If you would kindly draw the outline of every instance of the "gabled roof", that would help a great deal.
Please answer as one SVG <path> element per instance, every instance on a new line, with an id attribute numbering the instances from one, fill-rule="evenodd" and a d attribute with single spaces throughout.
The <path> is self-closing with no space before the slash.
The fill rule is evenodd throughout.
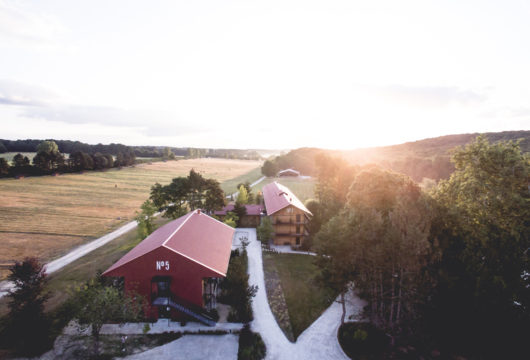
<path id="1" fill-rule="evenodd" d="M 276 182 L 273 182 L 264 186 L 262 190 L 266 209 L 268 216 L 288 206 L 292 205 L 308 214 L 313 215 L 294 194 L 286 187 Z"/>
<path id="2" fill-rule="evenodd" d="M 287 173 L 293 173 L 297 175 L 298 176 L 300 176 L 300 172 L 290 168 L 288 169 L 286 169 L 279 171 L 277 175 L 280 176 Z"/>
<path id="3" fill-rule="evenodd" d="M 251 204 L 246 204 L 245 207 L 247 212 L 246 215 L 260 215 L 263 209 L 263 205 Z M 225 215 L 229 212 L 233 211 L 234 209 L 234 204 L 230 204 L 225 206 L 222 210 L 218 210 L 214 212 L 214 215 L 221 215 L 221 216 Z"/>
<path id="4" fill-rule="evenodd" d="M 228 266 L 234 230 L 233 228 L 203 213 L 199 210 L 195 210 L 163 226 L 155 231 L 103 273 L 104 275 L 158 248 L 165 248 L 191 260 L 225 277 Z"/>

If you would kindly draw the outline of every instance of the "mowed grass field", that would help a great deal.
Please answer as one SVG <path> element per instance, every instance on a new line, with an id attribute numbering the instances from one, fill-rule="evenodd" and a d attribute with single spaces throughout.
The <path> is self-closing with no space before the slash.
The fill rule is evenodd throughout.
<path id="1" fill-rule="evenodd" d="M 132 220 L 140 206 L 149 196 L 151 186 L 155 183 L 167 184 L 175 177 L 187 175 L 192 168 L 208 178 L 215 178 L 221 183 L 236 178 L 252 181 L 258 178 L 255 169 L 262 165 L 260 161 L 254 161 L 204 158 L 162 162 L 138 165 L 134 167 L 56 176 L 30 177 L 23 179 L 0 179 L 0 280 L 7 275 L 7 265 L 26 256 L 37 256 L 46 262 L 63 254 L 74 247 L 112 231 L 124 223 Z"/>

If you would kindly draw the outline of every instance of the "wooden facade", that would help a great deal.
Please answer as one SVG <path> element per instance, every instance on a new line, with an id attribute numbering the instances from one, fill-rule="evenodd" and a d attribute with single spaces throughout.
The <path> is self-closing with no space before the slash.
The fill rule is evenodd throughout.
<path id="1" fill-rule="evenodd" d="M 274 232 L 272 241 L 274 245 L 290 245 L 293 247 L 301 247 L 309 235 L 308 230 L 308 224 L 310 220 L 311 213 L 297 197 L 286 187 L 276 182 L 273 182 L 263 187 L 263 192 L 265 205 L 267 216 L 269 216 L 274 229 Z"/>
<path id="2" fill-rule="evenodd" d="M 294 206 L 289 206 L 278 211 L 270 216 L 274 231 L 273 244 L 278 245 L 290 245 L 294 247 L 297 247 L 302 245 L 304 241 L 309 235 L 307 228 L 308 227 L 309 217 L 307 213 L 300 209 Z"/>

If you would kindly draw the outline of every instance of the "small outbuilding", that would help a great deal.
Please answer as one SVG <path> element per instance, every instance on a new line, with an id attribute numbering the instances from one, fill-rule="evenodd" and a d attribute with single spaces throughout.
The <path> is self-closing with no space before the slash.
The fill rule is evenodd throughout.
<path id="1" fill-rule="evenodd" d="M 148 319 L 168 318 L 182 320 L 192 318 L 208 325 L 214 325 L 215 321 L 208 315 L 209 311 L 216 308 L 219 280 L 226 276 L 230 255 L 234 229 L 199 210 L 195 210 L 163 226 L 155 231 L 103 273 L 103 276 L 124 277 L 125 292 L 137 292 L 149 302 L 144 312 Z"/>
<path id="2" fill-rule="evenodd" d="M 277 177 L 298 177 L 300 176 L 300 172 L 293 169 L 286 169 L 278 172 Z"/>
<path id="3" fill-rule="evenodd" d="M 264 213 L 264 208 L 262 205 L 252 204 L 245 205 L 246 213 L 239 221 L 240 227 L 256 227 L 260 225 L 261 217 Z M 214 215 L 220 219 L 220 221 L 224 221 L 227 214 L 234 211 L 234 204 L 228 204 L 221 210 L 215 211 Z"/>

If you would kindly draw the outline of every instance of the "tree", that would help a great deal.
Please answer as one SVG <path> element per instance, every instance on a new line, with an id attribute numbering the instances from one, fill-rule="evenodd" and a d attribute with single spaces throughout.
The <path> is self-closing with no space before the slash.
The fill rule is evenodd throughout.
<path id="1" fill-rule="evenodd" d="M 146 200 L 141 206 L 141 212 L 137 213 L 135 218 L 138 223 L 138 233 L 141 239 L 144 239 L 153 232 L 153 223 L 154 215 L 156 212 L 156 208 L 151 200 Z"/>
<path id="2" fill-rule="evenodd" d="M 258 192 L 256 195 L 255 199 L 255 203 L 259 205 L 263 204 L 263 196 L 261 192 Z"/>
<path id="3" fill-rule="evenodd" d="M 38 168 L 45 172 L 49 172 L 57 169 L 64 165 L 64 158 L 62 154 L 58 152 L 53 152 L 39 151 L 33 159 L 33 164 Z"/>
<path id="4" fill-rule="evenodd" d="M 345 208 L 322 227 L 316 238 L 319 265 L 322 269 L 324 279 L 343 294 L 346 290 L 348 282 L 353 281 L 357 290 L 368 302 L 367 314 L 373 324 L 395 335 L 405 332 L 420 316 L 419 308 L 432 284 L 426 277 L 424 268 L 434 260 L 435 252 L 429 239 L 431 216 L 427 199 L 422 195 L 419 187 L 407 177 L 373 168 L 360 172 L 352 183 Z"/>
<path id="5" fill-rule="evenodd" d="M 69 160 L 70 166 L 73 169 L 79 171 L 86 170 L 90 170 L 94 168 L 94 161 L 92 157 L 88 154 L 80 151 L 76 151 L 76 152 L 70 154 Z"/>
<path id="6" fill-rule="evenodd" d="M 315 156 L 315 162 L 317 166 L 317 182 L 315 186 L 315 193 L 320 204 L 321 213 L 321 219 L 322 223 L 326 222 L 340 211 L 345 206 L 350 186 L 359 170 L 358 168 L 350 165 L 344 160 L 340 158 L 335 158 L 322 154 Z"/>
<path id="7" fill-rule="evenodd" d="M 307 199 L 304 205 L 313 215 L 310 220 L 308 226 L 308 231 L 311 237 L 312 236 L 316 235 L 320 229 L 322 225 L 322 217 L 320 205 L 319 201 L 314 199 Z"/>
<path id="8" fill-rule="evenodd" d="M 266 160 L 263 165 L 261 169 L 262 174 L 268 177 L 273 177 L 277 175 L 278 169 L 276 165 L 270 160 Z"/>
<path id="9" fill-rule="evenodd" d="M 21 167 L 28 166 L 30 163 L 29 159 L 21 154 L 22 153 L 19 153 L 15 155 L 12 160 L 12 163 L 14 167 Z"/>
<path id="10" fill-rule="evenodd" d="M 254 203 L 254 196 L 252 192 L 252 188 L 250 182 L 246 181 L 245 183 L 240 183 L 236 186 L 239 192 L 242 185 L 245 189 L 247 193 L 247 202 L 244 204 L 249 204 Z"/>
<path id="11" fill-rule="evenodd" d="M 203 178 L 201 174 L 192 169 L 187 177 L 174 178 L 170 184 L 163 186 L 157 183 L 151 188 L 151 194 L 150 198 L 155 206 L 165 212 L 163 216 L 175 218 L 184 215 L 187 211 L 202 208 L 211 213 L 215 210 L 221 209 L 224 205 L 224 194 L 219 184 L 216 180 Z"/>
<path id="12" fill-rule="evenodd" d="M 0 158 L 0 175 L 5 175 L 9 173 L 9 165 L 7 161 L 3 158 Z"/>
<path id="13" fill-rule="evenodd" d="M 75 295 L 74 303 L 76 307 L 76 315 L 79 324 L 82 329 L 90 328 L 94 344 L 93 352 L 96 357 L 99 353 L 99 348 L 100 332 L 103 324 L 110 322 L 115 322 L 122 323 L 132 321 L 137 321 L 141 318 L 141 314 L 145 301 L 142 297 L 135 294 L 124 294 L 117 288 L 110 286 L 105 286 L 102 280 L 98 279 L 94 279 L 81 286 Z"/>
<path id="14" fill-rule="evenodd" d="M 236 229 L 239 218 L 236 214 L 232 212 L 228 212 L 224 220 L 224 223 Z"/>
<path id="15" fill-rule="evenodd" d="M 168 159 L 172 160 L 175 159 L 175 155 L 168 146 L 163 149 L 163 153 L 162 155 L 163 159 Z"/>
<path id="16" fill-rule="evenodd" d="M 262 243 L 267 244 L 271 240 L 274 230 L 273 225 L 272 227 L 271 219 L 267 216 L 263 217 L 260 224 L 257 228 L 257 237 Z"/>
<path id="17" fill-rule="evenodd" d="M 236 201 L 234 205 L 234 207 L 233 211 L 236 215 L 238 219 L 238 221 L 237 225 L 240 226 L 242 219 L 247 213 L 247 211 L 246 206 Z"/>
<path id="18" fill-rule="evenodd" d="M 435 230 L 443 249 L 443 256 L 436 273 L 440 274 L 429 322 L 436 321 L 440 331 L 432 330 L 446 342 L 454 343 L 467 334 L 474 334 L 473 338 L 466 335 L 466 342 L 460 344 L 489 357 L 512 357 L 524 349 L 526 341 L 522 335 L 530 332 L 530 280 L 529 273 L 530 223 L 530 195 L 528 189 L 528 180 L 530 176 L 530 157 L 522 152 L 517 142 L 500 142 L 492 145 L 482 136 L 465 147 L 454 152 L 453 159 L 456 169 L 449 180 L 442 180 L 433 194 L 439 208 Z M 451 333 L 444 333 L 444 329 L 451 329 Z"/>
<path id="19" fill-rule="evenodd" d="M 27 257 L 21 262 L 16 262 L 9 270 L 8 280 L 14 284 L 14 289 L 9 291 L 8 296 L 9 300 L 8 304 L 9 312 L 7 319 L 6 336 L 10 345 L 14 346 L 19 352 L 29 355 L 33 355 L 42 350 L 47 343 L 48 339 L 47 335 L 49 324 L 47 319 L 44 314 L 44 304 L 49 297 L 44 291 L 44 287 L 47 281 L 45 266 L 33 257 Z"/>
<path id="20" fill-rule="evenodd" d="M 204 201 L 202 206 L 204 210 L 210 214 L 217 210 L 222 209 L 226 203 L 225 199 L 225 195 L 218 181 L 213 179 L 206 179 L 205 192 Z"/>
<path id="21" fill-rule="evenodd" d="M 49 154 L 58 153 L 59 151 L 57 144 L 54 141 L 50 140 L 45 140 L 40 143 L 37 147 L 37 152 L 44 152 Z"/>
<path id="22" fill-rule="evenodd" d="M 249 203 L 249 195 L 246 187 L 243 184 L 239 186 L 239 192 L 236 201 L 238 203 L 241 205 L 245 205 Z"/>

